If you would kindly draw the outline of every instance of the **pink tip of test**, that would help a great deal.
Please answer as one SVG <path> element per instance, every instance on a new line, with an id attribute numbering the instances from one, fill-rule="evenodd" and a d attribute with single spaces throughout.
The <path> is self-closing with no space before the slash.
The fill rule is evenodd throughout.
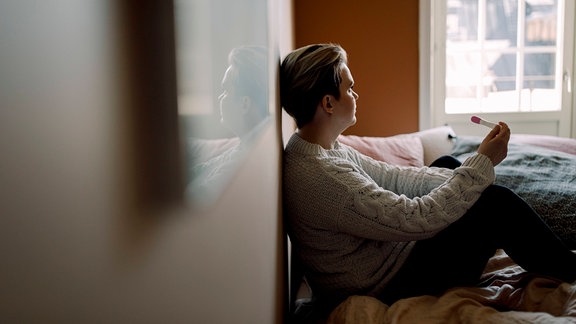
<path id="1" fill-rule="evenodd" d="M 477 116 L 472 116 L 471 119 L 472 122 L 478 124 L 483 125 L 490 128 L 494 128 L 496 125 L 495 123 L 487 121 Z"/>

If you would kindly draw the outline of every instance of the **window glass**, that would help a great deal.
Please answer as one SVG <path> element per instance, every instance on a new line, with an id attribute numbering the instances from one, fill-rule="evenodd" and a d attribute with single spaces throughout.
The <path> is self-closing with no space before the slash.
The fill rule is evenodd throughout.
<path id="1" fill-rule="evenodd" d="M 176 0 L 175 5 L 177 48 L 178 100 L 187 186 L 186 195 L 194 206 L 207 207 L 217 200 L 250 150 L 253 142 L 268 123 L 272 111 L 269 106 L 269 78 L 268 13 L 267 0 Z"/>
<path id="2" fill-rule="evenodd" d="M 559 52 L 557 26 L 558 0 L 446 0 L 446 88 L 445 113 L 540 111 L 557 111 L 561 108 L 559 99 L 562 89 L 561 75 L 558 71 L 556 57 Z"/>

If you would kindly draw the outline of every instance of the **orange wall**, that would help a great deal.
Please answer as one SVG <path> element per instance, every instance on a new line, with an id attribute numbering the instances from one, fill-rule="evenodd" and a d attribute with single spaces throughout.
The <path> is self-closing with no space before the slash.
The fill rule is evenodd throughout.
<path id="1" fill-rule="evenodd" d="M 355 89 L 360 95 L 357 111 L 358 123 L 349 129 L 345 133 L 366 136 L 384 136 L 418 131 L 418 0 L 392 1 L 376 1 L 360 0 L 354 1 L 314 0 L 294 0 L 294 45 L 298 47 L 312 43 L 331 42 L 341 44 L 349 54 L 349 66 L 355 80 Z"/>

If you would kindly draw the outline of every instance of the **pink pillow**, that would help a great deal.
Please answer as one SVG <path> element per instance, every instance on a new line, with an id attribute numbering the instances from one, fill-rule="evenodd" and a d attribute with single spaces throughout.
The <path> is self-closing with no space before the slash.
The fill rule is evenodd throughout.
<path id="1" fill-rule="evenodd" d="M 387 137 L 364 137 L 352 135 L 341 135 L 337 138 L 339 142 L 352 147 L 361 153 L 381 161 L 396 165 L 409 166 L 415 166 L 420 167 L 424 165 L 424 155 L 422 143 L 419 137 L 415 136 L 403 136 L 403 135 Z"/>

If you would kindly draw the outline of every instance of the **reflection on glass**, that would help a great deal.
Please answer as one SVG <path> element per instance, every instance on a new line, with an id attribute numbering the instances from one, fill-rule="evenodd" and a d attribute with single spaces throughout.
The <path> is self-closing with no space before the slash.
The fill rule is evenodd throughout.
<path id="1" fill-rule="evenodd" d="M 178 48 L 179 107 L 183 140 L 185 146 L 186 196 L 195 207 L 208 207 L 215 202 L 231 180 L 261 132 L 270 121 L 269 94 L 269 52 L 267 44 L 267 0 L 181 0 L 176 3 L 176 29 Z"/>
<path id="2" fill-rule="evenodd" d="M 235 136 L 219 139 L 204 139 L 193 137 L 187 139 L 189 154 L 187 196 L 199 203 L 205 203 L 216 198 L 219 191 L 223 189 L 235 171 L 243 156 L 249 152 L 252 144 L 266 124 L 269 118 L 267 83 L 267 56 L 268 52 L 265 47 L 247 46 L 233 49 L 229 58 L 229 65 L 222 79 L 222 93 L 218 96 L 219 104 L 220 123 Z"/>

